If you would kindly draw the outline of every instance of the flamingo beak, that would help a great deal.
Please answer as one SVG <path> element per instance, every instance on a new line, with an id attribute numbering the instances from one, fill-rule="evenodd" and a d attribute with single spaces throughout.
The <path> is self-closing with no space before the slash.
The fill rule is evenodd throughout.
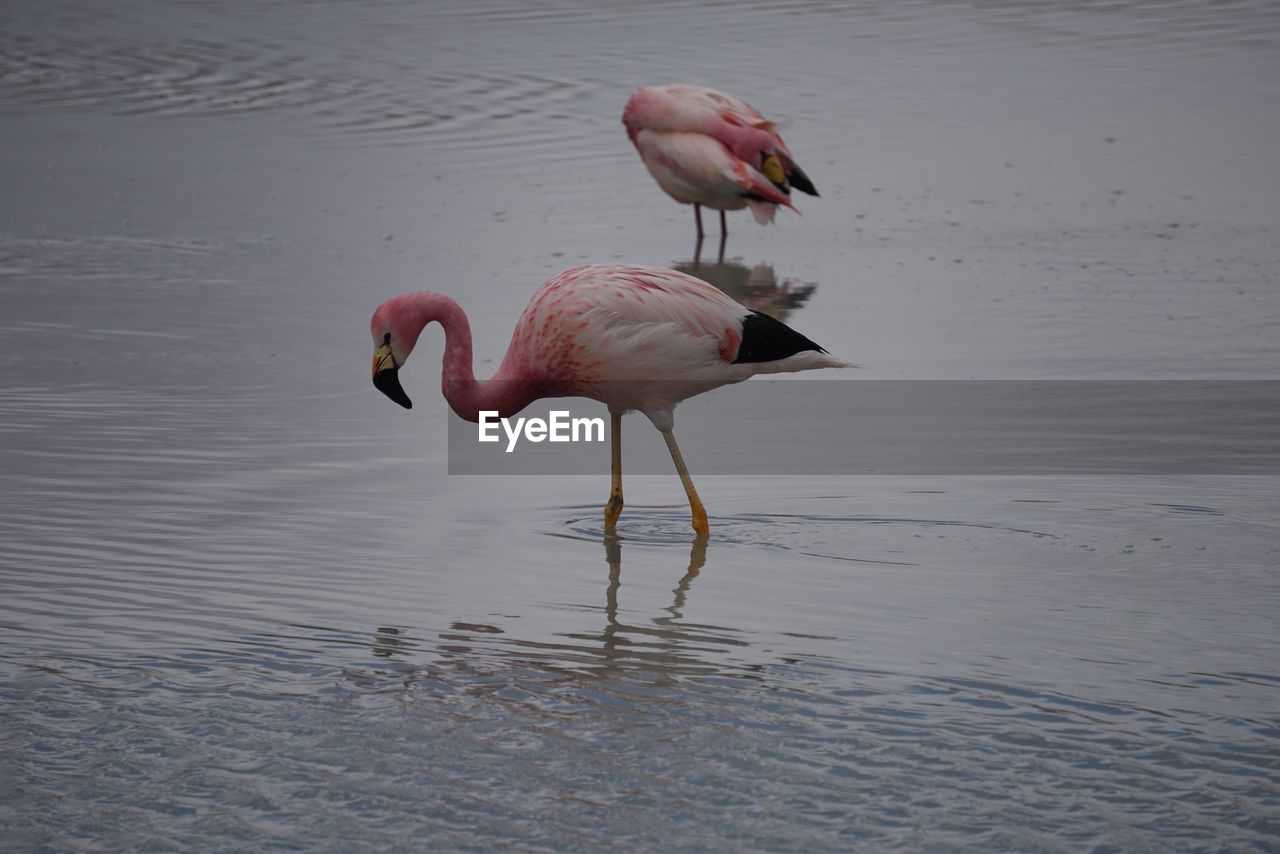
<path id="1" fill-rule="evenodd" d="M 773 183 L 780 187 L 785 186 L 786 175 L 782 165 L 778 157 L 772 154 L 764 159 L 762 166 L 762 170 L 767 178 Z"/>
<path id="2" fill-rule="evenodd" d="M 407 409 L 412 408 L 412 402 L 403 389 L 398 379 L 398 366 L 389 346 L 385 344 L 375 350 L 372 367 L 372 379 L 375 387 L 393 401 Z"/>

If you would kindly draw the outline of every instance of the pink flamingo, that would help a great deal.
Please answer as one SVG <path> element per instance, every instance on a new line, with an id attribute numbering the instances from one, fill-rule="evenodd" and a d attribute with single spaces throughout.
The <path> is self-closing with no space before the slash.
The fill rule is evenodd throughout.
<path id="1" fill-rule="evenodd" d="M 688 397 L 759 374 L 847 366 L 806 337 L 767 315 L 743 307 L 706 282 L 672 270 L 628 265 L 587 265 L 567 270 L 544 283 L 532 297 L 517 323 L 507 352 L 493 378 L 482 383 L 473 376 L 471 330 L 463 309 L 449 297 L 426 290 L 394 297 L 376 308 L 370 324 L 375 346 L 372 369 L 374 386 L 406 409 L 412 406 L 397 377 L 425 326 L 438 320 L 445 332 L 441 390 L 449 405 L 463 419 L 477 423 L 480 411 L 495 411 L 508 418 L 538 398 L 580 396 L 606 403 L 611 417 L 611 494 L 604 512 L 606 533 L 612 534 L 623 507 L 621 476 L 621 415 L 633 409 L 644 413 L 662 434 L 689 499 L 693 527 L 700 537 L 709 537 L 708 519 L 672 432 L 674 406 Z"/>
<path id="2" fill-rule="evenodd" d="M 621 117 L 627 133 L 659 187 L 678 202 L 694 206 L 697 235 L 695 259 L 700 255 L 704 234 L 700 209 L 703 205 L 720 210 L 721 235 L 719 259 L 722 263 L 727 235 L 725 211 L 749 207 L 760 225 L 772 222 L 778 205 L 794 209 L 789 198 L 791 187 L 818 197 L 813 184 L 796 163 L 777 131 L 778 124 L 769 120 L 744 101 L 716 90 L 687 83 L 637 89 L 628 102 Z"/>

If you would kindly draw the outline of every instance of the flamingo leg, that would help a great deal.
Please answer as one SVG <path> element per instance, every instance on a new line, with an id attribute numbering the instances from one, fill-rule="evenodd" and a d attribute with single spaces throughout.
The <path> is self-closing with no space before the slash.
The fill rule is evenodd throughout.
<path id="1" fill-rule="evenodd" d="M 727 238 L 727 233 L 726 216 L 724 210 L 720 210 L 721 237 L 719 246 L 718 263 L 724 264 L 724 254 Z"/>
<path id="2" fill-rule="evenodd" d="M 622 487 L 621 454 L 621 419 L 622 413 L 611 411 L 611 490 L 609 499 L 604 509 L 605 535 L 613 535 L 616 530 L 616 524 L 624 505 Z"/>
<path id="3" fill-rule="evenodd" d="M 689 501 L 692 517 L 692 526 L 699 537 L 705 539 L 709 538 L 709 527 L 706 511 L 698 495 L 673 434 L 672 430 L 661 430 L 662 434 L 686 492 Z"/>
<path id="4" fill-rule="evenodd" d="M 704 239 L 704 232 L 701 214 L 701 206 L 695 202 L 693 206 L 695 214 L 696 232 L 696 239 L 694 257 L 694 265 L 698 263 Z"/>

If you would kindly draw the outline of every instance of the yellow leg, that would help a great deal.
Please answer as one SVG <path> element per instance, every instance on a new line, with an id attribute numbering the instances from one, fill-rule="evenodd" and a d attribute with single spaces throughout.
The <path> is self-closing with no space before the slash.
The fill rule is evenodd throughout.
<path id="1" fill-rule="evenodd" d="M 662 433 L 686 492 L 690 505 L 692 517 L 692 526 L 697 534 L 702 538 L 709 538 L 709 528 L 706 511 L 698 495 L 673 434 L 671 430 L 663 430 Z"/>
<path id="2" fill-rule="evenodd" d="M 615 533 L 617 521 L 622 511 L 624 505 L 622 489 L 621 454 L 621 412 L 611 412 L 611 491 L 609 499 L 604 510 L 605 533 L 610 535 Z"/>

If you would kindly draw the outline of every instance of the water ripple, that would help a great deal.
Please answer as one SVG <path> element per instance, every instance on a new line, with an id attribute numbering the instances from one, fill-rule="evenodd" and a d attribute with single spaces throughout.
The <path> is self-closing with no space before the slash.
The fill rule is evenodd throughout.
<path id="1" fill-rule="evenodd" d="M 578 671 L 571 651 L 494 641 L 510 634 L 499 626 L 453 624 L 436 641 L 383 628 L 364 640 L 332 628 L 297 626 L 292 634 L 246 637 L 235 656 L 220 650 L 131 662 L 65 659 L 38 675 L 11 671 L 0 692 L 23 708 L 29 726 L 10 742 L 23 784 L 50 812 L 12 824 L 22 838 L 38 838 L 49 820 L 64 821 L 64 841 L 88 830 L 53 795 L 73 786 L 81 810 L 118 810 L 121 785 L 138 787 L 128 810 L 141 829 L 185 843 L 212 829 L 184 806 L 218 798 L 243 829 L 215 828 L 216 834 L 270 834 L 270 815 L 313 793 L 342 808 L 290 829 L 293 844 L 322 839 L 349 821 L 379 821 L 375 842 L 413 832 L 427 815 L 434 838 L 465 846 L 475 821 L 545 845 L 596 838 L 566 811 L 607 809 L 662 790 L 662 802 L 699 803 L 724 817 L 716 839 L 799 839 L 809 846 L 835 847 L 852 842 L 916 846 L 938 833 L 992 847 L 1100 845 L 1122 830 L 1203 844 L 1217 837 L 1221 821 L 1232 824 L 1237 841 L 1264 845 L 1275 829 L 1264 817 L 1263 803 L 1277 796 L 1275 757 L 1255 747 L 1232 749 L 1193 715 L 1179 725 L 1166 716 L 997 679 L 960 679 L 938 674 L 896 674 L 822 660 L 781 661 L 741 673 L 684 670 L 680 659 L 648 659 L 649 667 Z M 657 829 L 613 816 L 610 831 L 636 845 L 655 842 Z M 1083 798 L 1092 808 L 1064 811 L 1061 804 Z M 675 815 L 668 824 L 693 833 L 688 819 Z M 500 781 L 502 799 L 484 794 Z"/>
<path id="2" fill-rule="evenodd" d="M 662 504 L 628 504 L 617 539 L 602 534 L 597 480 L 449 477 L 436 400 L 405 415 L 370 396 L 366 320 L 378 288 L 438 276 L 469 292 L 479 342 L 505 333 L 538 264 L 557 269 L 581 251 L 672 258 L 676 219 L 627 146 L 617 113 L 635 85 L 689 78 L 744 94 L 769 114 L 796 120 L 787 137 L 822 181 L 821 214 L 759 234 L 787 278 L 747 264 L 702 269 L 758 307 L 797 315 L 896 368 L 1059 372 L 1268 371 L 1273 234 L 1264 227 L 1267 78 L 1280 30 L 1275 3 L 851 4 L 810 0 L 628 4 L 472 2 L 150 3 L 10 2 L 0 40 L 0 105 L 17 168 L 0 261 L 0 823 L 14 850 L 185 849 L 373 849 L 730 850 L 1274 850 L 1280 837 L 1280 751 L 1276 483 L 1262 479 L 699 480 L 713 512 L 711 544 L 694 543 L 674 478 L 652 487 Z M 448 199 L 424 193 L 419 174 L 449 185 Z"/>

